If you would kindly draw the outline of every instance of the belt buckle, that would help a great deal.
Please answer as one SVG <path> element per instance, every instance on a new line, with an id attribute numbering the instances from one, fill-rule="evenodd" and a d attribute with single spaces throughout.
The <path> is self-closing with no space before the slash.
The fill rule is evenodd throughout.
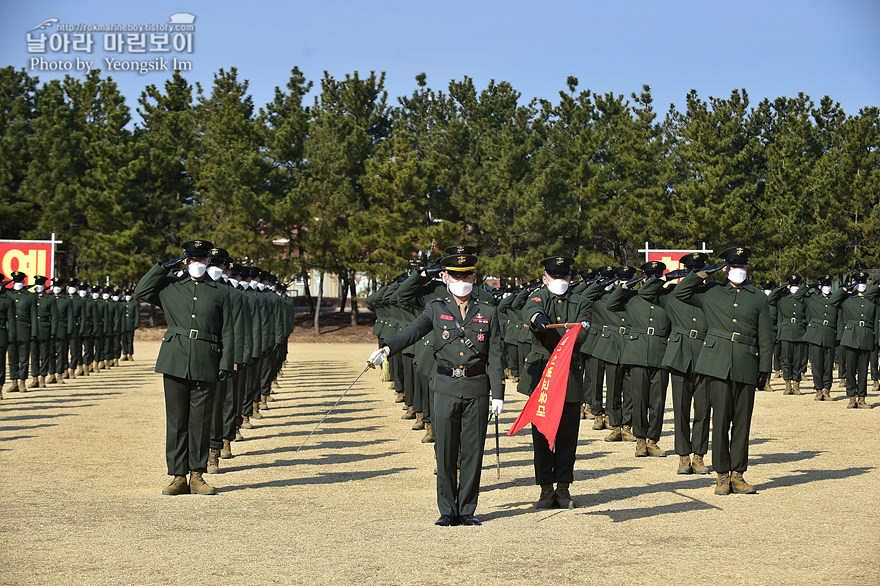
<path id="1" fill-rule="evenodd" d="M 733 342 L 738 342 L 738 340 L 736 338 L 742 334 L 738 332 L 732 332 L 730 340 Z"/>
<path id="2" fill-rule="evenodd" d="M 622 335 L 626 334 L 626 327 L 622 326 L 620 327 L 619 328 L 618 333 Z"/>
<path id="3" fill-rule="evenodd" d="M 826 319 L 827 320 L 823 320 L 823 324 L 822 325 L 824 326 L 828 326 L 829 324 L 828 320 Z"/>
<path id="4" fill-rule="evenodd" d="M 867 322 L 863 321 L 859 321 L 859 327 L 865 327 L 865 323 Z"/>
<path id="5" fill-rule="evenodd" d="M 692 339 L 697 339 L 699 333 L 698 330 L 695 330 L 693 329 L 689 331 L 688 337 Z"/>
<path id="6" fill-rule="evenodd" d="M 653 327 L 648 327 L 647 330 L 647 334 L 652 336 L 655 335 L 655 328 Z"/>
<path id="7" fill-rule="evenodd" d="M 188 337 L 191 339 L 198 339 L 198 337 L 199 331 L 195 329 L 190 329 Z"/>
<path id="8" fill-rule="evenodd" d="M 796 323 L 797 319 L 793 317 L 794 318 L 790 318 L 792 319 L 790 320 L 792 324 Z"/>
<path id="9" fill-rule="evenodd" d="M 453 369 L 452 370 L 452 377 L 456 377 L 456 378 L 460 377 L 464 377 L 464 369 L 459 368 L 455 368 Z"/>

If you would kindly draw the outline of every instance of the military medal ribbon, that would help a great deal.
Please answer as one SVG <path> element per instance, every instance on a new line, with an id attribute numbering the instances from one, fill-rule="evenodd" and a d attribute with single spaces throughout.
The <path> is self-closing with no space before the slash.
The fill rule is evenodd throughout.
<path id="1" fill-rule="evenodd" d="M 578 323 L 569 329 L 557 345 L 550 357 L 538 384 L 527 401 L 520 414 L 508 432 L 508 436 L 515 434 L 530 422 L 546 437 L 551 450 L 555 448 L 555 440 L 564 405 L 571 360 L 576 343 L 577 336 L 582 326 Z"/>

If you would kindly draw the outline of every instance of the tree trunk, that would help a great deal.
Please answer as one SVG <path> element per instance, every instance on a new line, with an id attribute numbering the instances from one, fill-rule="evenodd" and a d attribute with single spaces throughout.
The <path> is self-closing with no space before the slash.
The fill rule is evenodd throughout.
<path id="1" fill-rule="evenodd" d="M 321 309 L 324 279 L 324 272 L 319 270 L 319 280 L 317 300 L 316 308 L 314 316 L 314 330 L 316 335 L 320 335 L 320 327 L 319 320 Z"/>
<path id="2" fill-rule="evenodd" d="M 351 301 L 351 327 L 357 326 L 358 309 L 357 300 L 357 292 L 356 287 L 357 285 L 356 274 L 353 270 L 349 279 Z"/>
<path id="3" fill-rule="evenodd" d="M 339 314 L 344 312 L 347 299 L 349 282 L 348 271 L 346 271 L 344 276 L 339 276 L 339 285 L 340 297 Z"/>
<path id="4" fill-rule="evenodd" d="M 304 290 L 306 298 L 306 302 L 310 313 L 314 313 L 314 305 L 310 290 L 310 271 L 304 271 L 303 274 Z"/>

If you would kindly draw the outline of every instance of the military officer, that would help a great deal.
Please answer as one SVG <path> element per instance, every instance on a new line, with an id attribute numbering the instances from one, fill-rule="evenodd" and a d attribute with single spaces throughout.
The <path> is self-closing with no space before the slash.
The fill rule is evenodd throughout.
<path id="1" fill-rule="evenodd" d="M 55 301 L 57 312 L 57 320 L 55 328 L 55 339 L 50 354 L 50 371 L 46 380 L 47 384 L 58 383 L 63 383 L 63 379 L 68 377 L 69 363 L 69 345 L 71 304 L 70 297 L 63 291 L 64 285 L 59 279 L 55 279 L 51 291 Z"/>
<path id="2" fill-rule="evenodd" d="M 20 271 L 15 271 L 10 275 L 13 281 L 11 290 L 7 290 L 7 294 L 14 305 L 14 321 L 9 325 L 10 339 L 8 351 L 9 359 L 10 383 L 6 390 L 7 392 L 26 391 L 26 386 L 28 374 L 28 364 L 31 343 L 37 340 L 38 332 L 37 309 L 37 296 L 25 287 L 26 274 Z"/>
<path id="3" fill-rule="evenodd" d="M 522 311 L 522 320 L 529 325 L 533 336 L 530 353 L 525 360 L 517 388 L 518 392 L 530 396 L 539 384 L 551 355 L 566 332 L 563 328 L 548 329 L 547 325 L 563 323 L 582 323 L 584 327 L 579 333 L 576 347 L 580 347 L 586 338 L 591 318 L 592 301 L 569 290 L 574 259 L 566 256 L 552 256 L 541 260 L 545 271 L 542 280 L 544 286 L 530 295 Z M 574 479 L 574 468 L 582 403 L 584 399 L 584 379 L 582 358 L 579 352 L 573 352 L 571 360 L 564 404 L 553 451 L 544 435 L 533 424 L 532 431 L 536 483 L 542 488 L 535 507 L 539 509 L 561 508 L 570 509 L 575 507 L 569 488 Z"/>
<path id="4" fill-rule="evenodd" d="M 622 342 L 621 363 L 630 368 L 633 409 L 633 433 L 636 438 L 635 456 L 665 457 L 665 453 L 657 444 L 661 436 L 669 374 L 662 364 L 670 332 L 671 324 L 663 307 L 643 298 L 626 283 L 612 293 L 607 302 L 607 308 L 613 311 L 622 311 L 626 313 L 627 331 Z M 657 261 L 651 261 L 642 265 L 641 269 L 646 277 L 659 277 L 666 269 L 665 263 Z"/>
<path id="5" fill-rule="evenodd" d="M 777 338 L 781 346 L 781 362 L 786 395 L 800 395 L 800 383 L 802 372 L 804 368 L 805 346 L 803 340 L 803 336 L 806 330 L 806 313 L 802 294 L 799 298 L 795 294 L 802 289 L 802 277 L 797 274 L 791 274 L 788 279 L 786 287 L 777 289 L 768 299 L 771 305 L 775 305 L 777 309 Z"/>
<path id="6" fill-rule="evenodd" d="M 31 346 L 31 369 L 32 379 L 27 388 L 45 388 L 51 360 L 50 356 L 56 336 L 57 321 L 58 319 L 56 301 L 51 291 L 47 291 L 46 285 L 48 278 L 39 275 L 34 277 L 34 288 L 36 297 L 38 333 L 37 338 Z"/>
<path id="7" fill-rule="evenodd" d="M 809 345 L 809 351 L 816 401 L 831 400 L 830 391 L 833 380 L 833 371 L 835 340 L 838 312 L 837 304 L 833 302 L 831 292 L 833 279 L 831 275 L 825 275 L 818 280 L 819 290 L 818 294 L 807 295 L 806 287 L 797 291 L 794 296 L 802 299 L 806 309 L 807 328 L 802 340 Z"/>
<path id="8" fill-rule="evenodd" d="M 78 280 L 72 279 L 66 284 L 66 291 L 70 304 L 70 312 L 68 320 L 69 342 L 69 350 L 70 354 L 69 363 L 68 378 L 76 378 L 77 374 L 83 375 L 83 341 L 82 337 L 83 327 L 83 307 L 85 302 L 83 297 L 79 295 Z"/>
<path id="9" fill-rule="evenodd" d="M 778 339 L 778 312 L 775 304 L 768 304 L 771 320 L 771 327 L 774 340 L 773 367 L 773 378 L 782 378 L 780 347 L 780 343 Z M 776 288 L 776 283 L 772 280 L 767 279 L 760 282 L 760 287 L 768 299 Z M 771 390 L 769 379 L 764 388 L 758 388 L 759 391 Z"/>
<path id="10" fill-rule="evenodd" d="M 202 476 L 207 466 L 213 396 L 216 383 L 229 377 L 234 367 L 234 333 L 228 291 L 205 277 L 213 244 L 206 240 L 193 240 L 183 243 L 184 256 L 164 263 L 158 263 L 142 277 L 134 292 L 139 299 L 162 308 L 169 326 L 163 338 L 155 370 L 163 375 L 166 411 L 166 458 L 171 482 L 162 492 L 167 495 L 190 493 L 215 494 L 215 489 L 204 481 Z M 169 275 L 171 268 L 183 259 L 188 273 L 181 277 Z M 188 484 L 186 477 L 187 470 L 190 475 Z"/>
<path id="11" fill-rule="evenodd" d="M 122 348 L 122 361 L 133 361 L 133 355 L 134 349 L 133 345 L 134 339 L 134 333 L 140 326 L 140 303 L 133 295 L 133 291 L 127 290 L 124 295 L 123 324 L 121 344 Z"/>
<path id="12" fill-rule="evenodd" d="M 93 297 L 91 293 L 91 288 L 88 283 L 82 282 L 79 287 L 78 294 L 82 300 L 81 317 L 82 326 L 81 333 L 81 337 L 83 348 L 82 368 L 83 372 L 76 371 L 76 374 L 81 374 L 88 376 L 94 371 L 95 353 L 95 334 L 94 315 L 96 311 L 96 305 Z"/>
<path id="13" fill-rule="evenodd" d="M 744 480 L 743 475 L 748 465 L 748 441 L 756 387 L 766 380 L 771 367 L 773 346 L 767 297 L 750 283 L 747 274 L 751 251 L 744 247 L 733 247 L 723 251 L 719 256 L 728 264 L 724 268 L 728 279 L 723 283 L 710 283 L 704 290 L 699 288 L 709 271 L 704 269 L 690 273 L 676 286 L 673 296 L 703 309 L 708 328 L 695 371 L 705 376 L 713 415 L 712 448 L 712 463 L 717 475 L 715 494 L 744 493 L 755 494 L 756 488 Z"/>
<path id="14" fill-rule="evenodd" d="M 835 293 L 834 303 L 840 306 L 838 319 L 843 322 L 843 335 L 841 343 L 845 353 L 846 371 L 846 392 L 849 400 L 846 408 L 871 408 L 866 402 L 867 390 L 868 362 L 875 340 L 875 329 L 877 321 L 877 300 L 880 295 L 880 289 L 877 284 L 867 285 L 868 274 L 864 271 L 860 270 L 853 274 L 852 279 L 854 291 L 850 292 L 842 289 Z"/>
<path id="15" fill-rule="evenodd" d="M 9 344 L 14 339 L 15 319 L 15 303 L 7 293 L 6 285 L 12 281 L 6 281 L 4 275 L 0 272 L 0 399 L 2 399 L 2 390 L 6 377 L 6 356 Z"/>
<path id="16" fill-rule="evenodd" d="M 702 309 L 683 302 L 671 294 L 674 288 L 662 288 L 664 283 L 669 281 L 669 276 L 653 277 L 638 289 L 639 297 L 663 307 L 672 324 L 662 364 L 669 369 L 672 381 L 674 440 L 675 453 L 679 455 L 678 474 L 708 474 L 709 470 L 702 459 L 708 451 L 709 439 L 709 402 L 704 378 L 694 370 L 705 338 L 707 328 Z M 678 260 L 685 270 L 701 270 L 708 259 L 707 253 L 695 252 L 683 256 Z M 704 289 L 706 285 L 700 284 L 697 292 Z"/>
<path id="17" fill-rule="evenodd" d="M 437 466 L 437 502 L 441 515 L 435 524 L 441 526 L 482 524 L 474 515 L 477 504 L 491 391 L 491 412 L 500 413 L 503 407 L 504 389 L 504 364 L 500 328 L 496 309 L 491 303 L 479 300 L 474 291 L 476 255 L 456 254 L 443 257 L 440 262 L 445 268 L 444 278 L 449 294 L 445 297 L 431 300 L 417 319 L 397 334 L 385 340 L 385 345 L 372 353 L 367 362 L 379 367 L 387 356 L 400 352 L 428 333 L 433 332 L 436 342 L 437 372 L 433 380 L 434 400 L 431 413 L 434 429 Z M 460 481 L 455 479 L 460 454 Z"/>

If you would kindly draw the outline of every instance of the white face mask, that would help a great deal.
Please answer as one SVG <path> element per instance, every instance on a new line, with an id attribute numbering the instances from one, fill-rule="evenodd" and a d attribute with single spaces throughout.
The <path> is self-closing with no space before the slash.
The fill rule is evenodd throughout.
<path id="1" fill-rule="evenodd" d="M 46 290 L 44 285 L 35 285 L 35 290 L 37 293 L 41 293 Z"/>
<path id="2" fill-rule="evenodd" d="M 568 290 L 569 286 L 569 282 L 564 279 L 551 279 L 547 285 L 549 291 L 555 295 L 562 295 Z"/>
<path id="3" fill-rule="evenodd" d="M 124 299 L 126 302 L 131 300 L 132 298 L 132 296 L 130 295 L 126 295 L 125 294 Z"/>
<path id="4" fill-rule="evenodd" d="M 24 287 L 24 283 L 22 282 L 15 282 L 13 285 L 13 289 L 17 291 L 20 290 L 22 290 Z"/>
<path id="5" fill-rule="evenodd" d="M 77 289 L 74 287 L 69 287 L 67 288 L 67 292 L 69 295 L 73 295 L 77 293 Z"/>
<path id="6" fill-rule="evenodd" d="M 265 289 L 266 285 L 261 282 L 257 282 L 256 285 L 257 289 L 260 291 L 266 290 Z"/>
<path id="7" fill-rule="evenodd" d="M 119 301 L 120 299 L 118 295 L 114 295 L 110 298 L 114 301 Z"/>
<path id="8" fill-rule="evenodd" d="M 771 289 L 764 289 L 763 291 L 765 295 L 769 297 L 772 291 Z"/>
<path id="9" fill-rule="evenodd" d="M 734 267 L 729 269 L 728 276 L 729 281 L 735 285 L 739 285 L 745 281 L 747 276 L 747 271 L 743 268 Z"/>
<path id="10" fill-rule="evenodd" d="M 789 288 L 791 293 L 793 294 L 797 292 L 798 291 L 800 287 L 795 285 L 791 285 Z"/>
<path id="11" fill-rule="evenodd" d="M 450 293 L 457 297 L 465 297 L 469 296 L 473 288 L 473 283 L 465 281 L 454 281 L 447 284 L 448 289 Z"/>
<path id="12" fill-rule="evenodd" d="M 87 291 L 83 290 L 79 290 L 78 293 L 78 294 L 81 298 L 85 298 L 87 294 Z"/>
<path id="13" fill-rule="evenodd" d="M 222 280 L 223 278 L 224 282 L 228 282 L 229 280 L 228 274 L 222 273 Z"/>
<path id="14" fill-rule="evenodd" d="M 858 292 L 865 292 L 867 287 L 867 284 L 865 283 L 858 283 L 856 288 Z"/>
<path id="15" fill-rule="evenodd" d="M 103 293 L 101 297 L 102 297 L 102 299 L 106 300 L 110 299 L 110 294 L 107 293 Z"/>
<path id="16" fill-rule="evenodd" d="M 96 300 L 100 297 L 99 293 L 95 292 L 91 294 L 92 298 Z"/>
<path id="17" fill-rule="evenodd" d="M 207 267 L 207 273 L 212 280 L 216 281 L 220 279 L 222 274 L 222 268 L 214 266 Z"/>
<path id="18" fill-rule="evenodd" d="M 207 264 L 196 261 L 189 264 L 187 267 L 188 272 L 191 277 L 197 279 L 203 277 L 207 269 Z"/>
<path id="19" fill-rule="evenodd" d="M 55 286 L 52 288 L 52 292 L 55 294 L 60 294 L 62 290 L 63 289 L 59 286 Z"/>
<path id="20" fill-rule="evenodd" d="M 230 283 L 232 287 L 237 287 L 239 283 L 239 281 L 238 280 L 233 278 L 229 278 L 228 282 Z"/>
<path id="21" fill-rule="evenodd" d="M 823 295 L 829 295 L 831 292 L 832 287 L 830 285 L 826 285 L 821 287 L 821 291 Z"/>

